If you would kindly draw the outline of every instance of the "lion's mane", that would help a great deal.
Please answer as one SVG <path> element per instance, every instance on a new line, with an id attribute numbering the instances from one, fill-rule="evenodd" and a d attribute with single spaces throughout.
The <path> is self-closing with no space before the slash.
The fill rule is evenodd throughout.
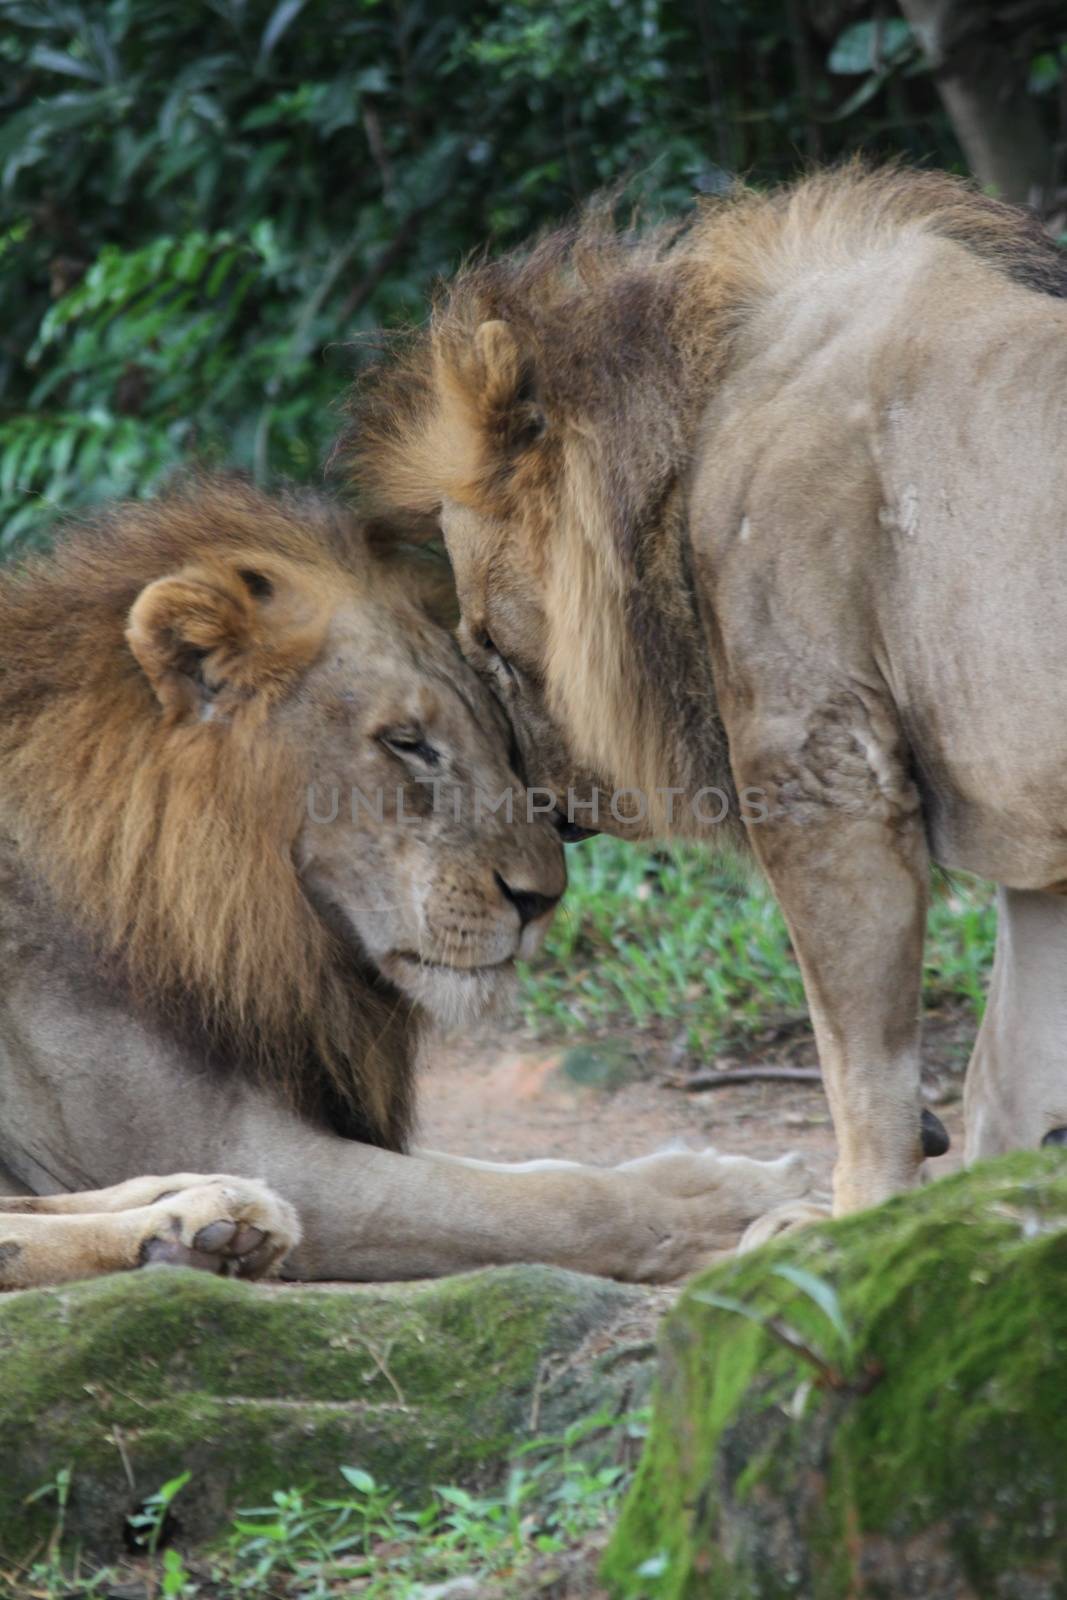
<path id="1" fill-rule="evenodd" d="M 200 556 L 268 551 L 350 583 L 372 561 L 355 522 L 342 509 L 313 496 L 269 500 L 238 479 L 195 480 L 156 502 L 123 505 L 65 533 L 55 551 L 0 574 L 0 831 L 12 842 L 23 892 L 60 929 L 73 931 L 99 975 L 220 1068 L 243 1071 L 315 1120 L 347 1135 L 395 1149 L 403 1148 L 411 1116 L 415 1020 L 409 1003 L 336 938 L 302 892 L 290 852 L 307 790 L 293 753 L 271 736 L 268 716 L 240 716 L 226 730 L 167 718 L 123 637 L 131 607 L 145 586 Z"/>
<path id="2" fill-rule="evenodd" d="M 739 187 L 727 197 L 704 201 L 684 220 L 617 229 L 610 199 L 594 201 L 574 222 L 496 259 L 476 259 L 441 288 L 428 325 L 387 345 L 383 359 L 371 365 L 351 396 L 352 426 L 337 448 L 355 469 L 363 495 L 389 515 L 433 513 L 446 496 L 505 514 L 539 486 L 505 470 L 509 457 L 545 408 L 602 436 L 620 500 L 647 497 L 650 458 L 668 463 L 686 432 L 685 401 L 702 404 L 733 333 L 763 298 L 787 286 L 815 263 L 828 268 L 914 233 L 955 241 L 1015 281 L 1041 292 L 1067 297 L 1067 259 L 1035 217 L 949 174 L 853 161 L 768 192 Z M 521 353 L 517 364 L 498 363 L 497 382 L 488 381 L 475 332 L 494 319 L 509 325 Z M 558 464 L 551 450 L 540 451 L 540 479 L 553 482 Z"/>
<path id="3" fill-rule="evenodd" d="M 744 189 L 701 204 L 683 221 L 618 229 L 610 200 L 593 203 L 574 223 L 497 259 L 476 259 L 441 289 L 427 326 L 403 338 L 366 372 L 351 398 L 352 426 L 338 444 L 375 515 L 431 517 L 448 499 L 522 528 L 523 561 L 546 564 L 541 580 L 554 596 L 546 671 L 552 709 L 577 740 L 583 759 L 624 787 L 654 793 L 666 774 L 679 786 L 731 788 L 730 769 L 708 662 L 686 531 L 688 484 L 700 451 L 700 419 L 763 306 L 812 276 L 923 239 L 952 242 L 1010 280 L 1040 292 L 1067 297 L 1067 259 L 1033 217 L 945 173 L 867 166 L 859 160 L 769 192 Z"/>

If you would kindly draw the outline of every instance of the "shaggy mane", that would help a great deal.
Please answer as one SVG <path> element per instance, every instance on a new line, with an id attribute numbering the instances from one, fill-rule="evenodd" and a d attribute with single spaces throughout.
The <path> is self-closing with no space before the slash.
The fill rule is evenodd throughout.
<path id="1" fill-rule="evenodd" d="M 688 486 L 704 410 L 734 359 L 748 320 L 775 298 L 811 279 L 930 237 L 952 242 L 1011 280 L 1040 292 L 1067 295 L 1067 260 L 1033 218 L 946 174 L 849 164 L 768 193 L 745 190 L 699 206 L 686 221 L 617 229 L 610 200 L 594 203 L 575 223 L 497 260 L 476 260 L 440 291 L 428 324 L 371 369 L 351 399 L 352 425 L 340 445 L 372 507 L 382 515 L 434 515 L 450 500 L 501 523 L 501 560 L 520 555 L 536 572 L 547 615 L 543 670 L 547 708 L 588 769 L 648 796 L 652 831 L 673 827 L 657 796 L 666 782 L 691 794 L 706 786 L 732 794 L 731 773 L 691 568 L 687 524 Z"/>
<path id="2" fill-rule="evenodd" d="M 637 448 L 637 478 L 646 475 L 649 454 L 671 453 L 687 408 L 706 398 L 731 330 L 750 308 L 814 268 L 830 268 L 919 233 L 954 241 L 1009 278 L 1038 292 L 1067 297 L 1067 260 L 1033 215 L 987 196 L 963 178 L 893 166 L 872 168 L 858 160 L 765 193 L 740 187 L 723 199 L 703 201 L 686 221 L 618 230 L 610 201 L 595 201 L 575 222 L 495 260 L 474 260 L 438 292 L 429 325 L 395 344 L 358 384 L 350 402 L 351 424 L 338 446 L 371 502 L 384 512 L 432 513 L 445 496 L 506 513 L 511 507 L 506 485 L 485 447 L 500 446 L 502 421 L 474 402 L 467 380 L 475 331 L 485 321 L 499 319 L 513 328 L 527 368 L 518 381 L 527 398 L 592 429 L 631 423 L 620 439 L 620 456 Z M 515 483 L 516 495 L 537 486 Z"/>
<path id="3" fill-rule="evenodd" d="M 357 527 L 342 509 L 311 496 L 267 499 L 239 480 L 194 480 L 158 502 L 123 505 L 65 534 L 55 552 L 0 574 L 0 829 L 12 836 L 29 888 L 44 892 L 56 915 L 86 936 L 107 977 L 218 1063 L 246 1072 L 308 1115 L 353 1138 L 402 1149 L 411 1119 L 414 1028 L 410 1004 L 339 943 L 304 896 L 290 856 L 306 793 L 293 753 L 265 736 L 266 718 L 248 706 L 226 726 L 168 720 L 123 636 L 131 606 L 145 586 L 203 555 L 275 554 L 351 586 L 373 564 Z"/>

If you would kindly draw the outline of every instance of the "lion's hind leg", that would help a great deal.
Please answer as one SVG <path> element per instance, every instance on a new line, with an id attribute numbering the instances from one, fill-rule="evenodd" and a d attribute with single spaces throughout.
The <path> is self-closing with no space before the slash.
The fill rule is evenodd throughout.
<path id="1" fill-rule="evenodd" d="M 229 1177 L 200 1178 L 185 1174 L 167 1178 L 138 1178 L 108 1190 L 0 1200 L 0 1290 L 40 1286 L 150 1265 L 186 1265 L 226 1276 L 261 1277 L 278 1270 L 284 1258 L 300 1240 L 300 1227 L 292 1207 L 259 1182 Z"/>
<path id="2" fill-rule="evenodd" d="M 1036 1149 L 1047 1139 L 1060 1144 L 1067 1121 L 1067 898 L 1064 894 L 999 888 L 996 950 L 986 1008 L 966 1077 L 964 1095 L 966 1135 L 965 1158 L 968 1163 L 1017 1149 Z"/>

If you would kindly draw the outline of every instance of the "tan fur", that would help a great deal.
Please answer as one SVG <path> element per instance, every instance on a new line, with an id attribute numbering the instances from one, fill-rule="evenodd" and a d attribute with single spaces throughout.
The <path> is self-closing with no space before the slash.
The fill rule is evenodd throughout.
<path id="1" fill-rule="evenodd" d="M 296 748 L 269 736 L 264 723 L 275 697 L 318 653 L 333 591 L 371 566 L 350 518 L 324 502 L 270 502 L 235 480 L 220 480 L 159 502 L 125 507 L 63 544 L 54 558 L 37 560 L 0 580 L 0 820 L 16 837 L 23 859 L 118 962 L 141 994 L 196 998 L 196 1022 L 305 1105 L 308 1088 L 299 1075 L 309 1055 L 331 1075 L 340 1098 L 371 1109 L 372 1132 L 389 1144 L 401 1141 L 408 1114 L 400 1062 L 411 1052 L 405 1025 L 390 1020 L 396 1004 L 367 984 L 353 990 L 350 968 L 302 892 L 287 855 L 303 814 L 305 784 Z M 207 673 L 232 671 L 233 644 L 242 643 L 240 674 L 225 689 L 234 711 L 226 739 L 195 719 L 178 720 L 189 690 L 168 687 L 154 663 L 150 632 L 167 633 L 167 603 L 181 607 L 189 629 L 186 648 L 204 652 Z M 241 620 L 248 627 L 252 601 L 233 576 L 233 562 L 288 580 L 287 610 L 270 641 L 235 638 Z"/>
<path id="2" fill-rule="evenodd" d="M 667 823 L 653 791 L 665 784 L 729 783 L 724 742 L 716 735 L 713 691 L 692 682 L 703 645 L 686 597 L 679 591 L 670 630 L 672 653 L 686 658 L 674 681 L 693 685 L 682 703 L 672 703 L 672 682 L 649 696 L 646 661 L 635 655 L 625 615 L 634 590 L 634 548 L 643 545 L 642 523 L 689 465 L 692 432 L 751 312 L 813 271 L 826 272 L 860 254 L 891 249 L 903 234 L 956 241 L 1012 278 L 1058 293 L 1067 288 L 1067 267 L 1038 224 L 947 174 L 864 168 L 859 162 L 768 194 L 742 190 L 726 200 L 706 202 L 688 224 L 667 223 L 644 232 L 615 232 L 608 209 L 593 207 L 574 227 L 550 234 L 525 253 L 471 266 L 446 288 L 425 331 L 392 361 L 370 374 L 355 395 L 353 427 L 342 446 L 370 503 L 385 511 L 434 512 L 448 501 L 525 530 L 521 541 L 509 539 L 509 559 L 544 561 L 552 528 L 552 560 L 545 579 L 548 642 L 537 639 L 532 651 L 546 675 L 548 705 L 584 764 L 650 796 L 650 831 L 663 831 Z M 677 529 L 655 555 L 664 573 L 660 590 L 680 589 L 673 549 Z M 532 410 L 551 419 L 533 450 L 519 447 L 530 435 Z M 593 633 L 583 623 L 595 612 L 602 620 Z M 693 719 L 703 722 L 696 755 Z"/>
<path id="3" fill-rule="evenodd" d="M 1067 600 L 1063 423 L 1067 264 L 1035 220 L 946 175 L 854 164 L 767 194 L 741 191 L 677 224 L 617 233 L 603 207 L 520 253 L 469 267 L 442 293 L 426 331 L 365 383 L 345 446 L 375 508 L 439 516 L 457 578 L 463 649 L 507 701 L 531 779 L 583 805 L 599 790 L 601 826 L 626 835 L 675 832 L 738 840 L 745 835 L 782 902 L 805 978 L 841 1149 L 836 1184 L 838 1209 L 869 1203 L 914 1180 L 919 1161 L 917 1012 L 928 853 L 1026 891 L 1049 890 L 1063 879 L 1062 707 L 1056 663 Z M 729 822 L 715 834 L 695 819 L 694 799 L 709 787 L 728 796 Z M 1049 1126 L 1064 1098 L 1046 1080 L 1025 1127 Z M 648 816 L 606 811 L 604 791 L 642 789 Z M 1043 1018 L 1044 1054 L 1063 1057 L 1052 1009 Z"/>
<path id="4" fill-rule="evenodd" d="M 320 497 L 268 498 L 237 480 L 196 481 L 158 502 L 117 508 L 63 538 L 56 552 L 0 576 L 0 1194 L 19 1192 L 0 1204 L 0 1289 L 167 1261 L 253 1276 L 282 1269 L 301 1277 L 399 1277 L 530 1258 L 629 1277 L 675 1277 L 732 1243 L 756 1216 L 808 1187 L 799 1162 L 758 1163 L 693 1152 L 606 1171 L 550 1162 L 512 1171 L 407 1150 L 421 1021 L 471 1018 L 506 988 L 516 957 L 533 955 L 565 883 L 561 846 L 550 821 L 527 815 L 501 712 L 426 608 L 453 609 L 437 563 L 370 547 L 383 533 Z M 472 813 L 474 791 L 514 809 Z M 432 804 L 427 780 L 449 785 L 441 804 Z M 331 784 L 340 804 L 311 804 Z"/>
<path id="5" fill-rule="evenodd" d="M 0 1290 L 34 1287 L 151 1265 L 184 1265 L 229 1276 L 260 1277 L 277 1273 L 284 1257 L 300 1243 L 301 1229 L 293 1208 L 261 1184 L 241 1178 L 180 1174 L 163 1177 L 142 1176 L 97 1192 L 0 1200 Z"/>

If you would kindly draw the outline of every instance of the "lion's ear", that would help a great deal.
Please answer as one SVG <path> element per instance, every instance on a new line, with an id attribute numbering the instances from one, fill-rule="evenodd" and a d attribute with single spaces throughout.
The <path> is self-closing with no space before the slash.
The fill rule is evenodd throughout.
<path id="1" fill-rule="evenodd" d="M 178 714 L 196 712 L 227 686 L 249 690 L 262 670 L 262 626 L 259 609 L 273 591 L 269 578 L 257 571 L 192 565 L 171 576 L 154 581 L 143 590 L 130 611 L 125 638 L 165 710 Z"/>
<path id="2" fill-rule="evenodd" d="M 546 414 L 539 401 L 533 360 L 521 347 L 511 326 L 502 320 L 489 320 L 480 324 L 474 335 L 470 380 L 475 389 L 481 424 L 497 451 L 509 457 L 515 456 L 535 443 L 546 430 Z"/>

